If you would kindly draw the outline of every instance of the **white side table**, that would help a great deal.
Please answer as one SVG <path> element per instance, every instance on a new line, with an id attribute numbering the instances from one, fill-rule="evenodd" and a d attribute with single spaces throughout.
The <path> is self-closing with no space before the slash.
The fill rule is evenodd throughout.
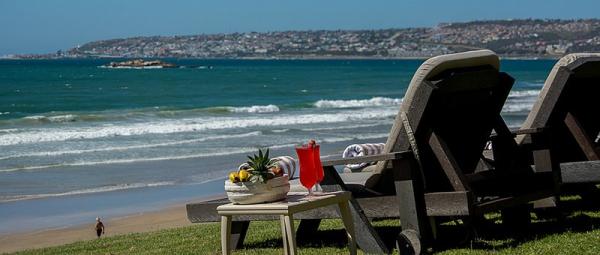
<path id="1" fill-rule="evenodd" d="M 222 254 L 226 255 L 231 254 L 231 246 L 230 242 L 231 234 L 231 224 L 233 215 L 279 215 L 282 233 L 284 254 L 288 254 L 293 255 L 297 254 L 294 226 L 293 214 L 300 212 L 336 204 L 338 205 L 341 213 L 341 217 L 345 226 L 348 237 L 351 254 L 356 254 L 356 242 L 352 218 L 348 203 L 351 196 L 349 191 L 338 191 L 311 197 L 310 199 L 306 197 L 307 193 L 289 193 L 286 200 L 270 203 L 245 205 L 227 204 L 217 207 L 218 214 L 221 215 L 221 234 Z"/>

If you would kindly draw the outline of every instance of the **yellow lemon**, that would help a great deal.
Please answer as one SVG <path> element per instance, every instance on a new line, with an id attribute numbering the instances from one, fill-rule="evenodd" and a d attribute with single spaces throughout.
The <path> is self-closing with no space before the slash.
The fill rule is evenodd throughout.
<path id="1" fill-rule="evenodd" d="M 235 183 L 239 181 L 239 177 L 237 172 L 230 172 L 229 175 L 229 180 L 233 183 Z"/>
<path id="2" fill-rule="evenodd" d="M 250 175 L 248 171 L 244 170 L 240 170 L 238 173 L 238 174 L 240 181 L 244 182 L 248 181 L 249 177 L 249 175 Z"/>

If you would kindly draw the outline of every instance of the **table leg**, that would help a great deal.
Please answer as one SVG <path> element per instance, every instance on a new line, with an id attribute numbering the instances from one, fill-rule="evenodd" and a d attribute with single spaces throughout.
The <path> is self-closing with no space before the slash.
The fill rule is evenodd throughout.
<path id="1" fill-rule="evenodd" d="M 284 251 L 284 255 L 289 255 L 289 248 L 286 228 L 286 224 L 284 215 L 280 215 L 280 225 L 282 234 L 283 246 Z"/>
<path id="2" fill-rule="evenodd" d="M 293 216 L 291 215 L 285 215 L 284 218 L 287 235 L 288 244 L 289 252 L 290 255 L 294 255 L 297 254 L 296 241 L 294 227 Z"/>
<path id="3" fill-rule="evenodd" d="M 230 242 L 231 238 L 231 224 L 232 216 L 230 215 L 224 215 L 222 216 L 221 217 L 221 241 L 222 253 L 223 255 L 227 255 L 231 254 L 231 246 Z"/>
<path id="4" fill-rule="evenodd" d="M 345 226 L 348 237 L 348 240 L 350 249 L 350 253 L 354 255 L 357 254 L 357 249 L 354 226 L 351 212 L 349 208 L 348 201 L 344 201 L 339 203 L 338 204 L 343 222 Z"/>

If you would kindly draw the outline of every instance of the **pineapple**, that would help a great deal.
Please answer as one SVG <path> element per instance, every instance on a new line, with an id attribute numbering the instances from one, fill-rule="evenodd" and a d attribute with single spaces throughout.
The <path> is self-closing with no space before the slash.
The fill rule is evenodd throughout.
<path id="1" fill-rule="evenodd" d="M 254 183 L 260 182 L 265 183 L 274 177 L 274 174 L 269 171 L 270 168 L 276 165 L 276 161 L 269 159 L 269 148 L 263 155 L 263 151 L 259 148 L 259 154 L 252 157 L 248 156 L 249 160 L 247 163 L 250 167 L 249 172 L 251 172 L 250 181 Z"/>

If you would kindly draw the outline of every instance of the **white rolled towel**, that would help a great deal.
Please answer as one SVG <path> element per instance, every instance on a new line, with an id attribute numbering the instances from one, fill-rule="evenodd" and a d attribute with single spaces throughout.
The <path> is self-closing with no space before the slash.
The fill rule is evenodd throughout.
<path id="1" fill-rule="evenodd" d="M 284 172 L 288 174 L 290 180 L 295 178 L 294 176 L 298 165 L 296 161 L 297 160 L 290 156 L 279 156 L 281 157 L 277 157 L 270 159 L 273 160 L 277 160 L 278 165 Z"/>
<path id="2" fill-rule="evenodd" d="M 270 159 L 276 161 L 278 166 L 284 171 L 284 173 L 288 174 L 290 180 L 293 179 L 298 165 L 296 161 L 297 160 L 290 156 L 282 156 L 278 157 L 272 158 Z M 245 169 L 249 168 L 249 167 L 248 163 L 243 163 L 237 168 L 240 169 Z"/>
<path id="3" fill-rule="evenodd" d="M 385 143 L 368 143 L 366 144 L 353 144 L 347 147 L 344 151 L 342 157 L 345 158 L 349 158 L 363 156 L 381 154 L 384 148 Z M 371 162 L 367 162 L 363 163 L 355 164 L 349 164 L 345 166 L 352 170 L 357 170 L 365 167 L 373 163 Z"/>
<path id="4" fill-rule="evenodd" d="M 249 164 L 247 163 L 241 163 L 243 164 L 239 165 L 238 170 L 246 169 L 250 168 Z"/>

